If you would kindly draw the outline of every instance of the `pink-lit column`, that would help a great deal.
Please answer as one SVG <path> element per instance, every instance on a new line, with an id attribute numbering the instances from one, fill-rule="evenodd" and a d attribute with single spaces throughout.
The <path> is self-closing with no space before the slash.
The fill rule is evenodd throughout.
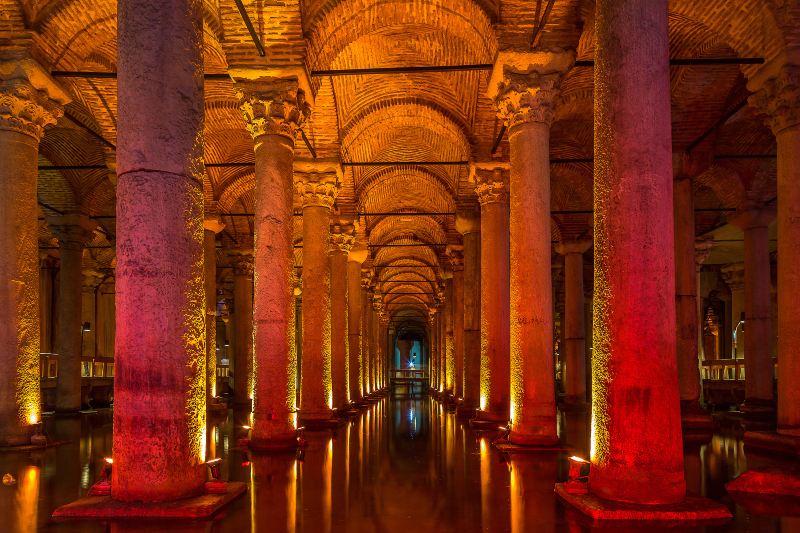
<path id="1" fill-rule="evenodd" d="M 203 262 L 203 28 L 202 3 L 195 0 L 160 1 L 134 0 L 118 4 L 118 50 L 117 67 L 118 99 L 116 243 L 116 319 L 113 442 L 114 474 L 112 478 L 112 498 L 125 501 L 166 501 L 192 496 L 201 492 L 207 475 L 205 465 L 206 398 L 205 301 Z"/>
<path id="2" fill-rule="evenodd" d="M 29 59 L 22 59 L 13 51 L 0 50 L 0 241 L 3 251 L 0 261 L 0 307 L 4 314 L 0 326 L 0 446 L 29 444 L 35 423 L 41 422 L 40 371 L 38 216 L 39 209 L 37 205 L 38 147 L 46 127 L 55 123 L 62 113 L 61 106 L 70 100 L 37 63 Z"/>
<path id="3" fill-rule="evenodd" d="M 255 450 L 291 447 L 297 445 L 295 412 L 296 400 L 297 354 L 295 340 L 294 257 L 292 237 L 293 167 L 295 134 L 311 110 L 296 78 L 278 81 L 237 83 L 240 108 L 254 142 L 255 161 L 254 274 L 254 385 L 253 420 L 250 448 Z"/>
<path id="4" fill-rule="evenodd" d="M 252 250 L 232 250 L 230 254 L 233 265 L 234 321 L 234 405 L 251 407 L 253 389 L 254 360 L 253 331 L 254 259 Z"/>
<path id="5" fill-rule="evenodd" d="M 768 114 L 768 123 L 775 135 L 777 142 L 777 190 L 778 194 L 777 215 L 778 251 L 777 279 L 778 295 L 778 384 L 777 421 L 779 433 L 800 437 L 800 389 L 797 385 L 800 375 L 800 311 L 792 296 L 800 291 L 800 271 L 797 267 L 800 253 L 800 162 L 800 88 L 800 65 L 780 65 L 779 69 L 767 68 L 758 79 L 751 80 L 750 89 L 759 89 L 750 101 Z"/>
<path id="6" fill-rule="evenodd" d="M 303 246 L 302 355 L 301 370 L 302 374 L 300 416 L 306 426 L 332 419 L 331 354 L 330 273 L 328 259 L 328 250 L 330 238 L 329 223 L 331 209 L 339 189 L 339 166 L 334 162 L 296 164 L 295 186 L 303 207 Z"/>
<path id="7" fill-rule="evenodd" d="M 362 302 L 361 279 L 361 266 L 366 259 L 369 251 L 365 246 L 356 244 L 348 253 L 347 270 L 348 312 L 349 360 L 349 379 L 350 401 L 355 402 L 361 400 L 364 395 L 363 370 L 362 333 Z"/>
<path id="8" fill-rule="evenodd" d="M 463 400 L 459 409 L 460 415 L 471 416 L 479 406 L 480 396 L 481 340 L 480 334 L 481 326 L 481 294 L 480 267 L 481 263 L 480 240 L 480 219 L 478 213 L 474 211 L 458 211 L 456 218 L 456 229 L 462 234 L 464 250 L 463 254 L 464 262 L 463 278 L 464 282 L 463 313 L 464 336 L 463 347 Z"/>
<path id="9" fill-rule="evenodd" d="M 770 291 L 769 236 L 769 225 L 775 217 L 775 209 L 764 208 L 742 211 L 729 218 L 730 222 L 742 229 L 744 234 L 744 289 L 745 323 L 746 331 L 744 335 L 745 375 L 745 401 L 742 408 L 747 417 L 755 421 L 769 422 L 773 418 L 775 410 L 774 395 L 774 365 L 771 353 L 771 339 L 772 333 Z"/>
<path id="10" fill-rule="evenodd" d="M 57 300 L 58 327 L 56 333 L 56 352 L 59 356 L 59 368 L 56 392 L 56 412 L 65 413 L 77 413 L 82 407 L 81 380 L 81 370 L 82 318 L 83 276 L 82 265 L 85 246 L 93 238 L 96 225 L 87 216 L 75 214 L 49 218 L 50 227 L 59 240 L 60 271 L 59 276 L 59 296 Z"/>
<path id="11" fill-rule="evenodd" d="M 494 100 L 498 116 L 507 125 L 510 151 L 509 201 L 510 205 L 510 416 L 512 429 L 508 440 L 519 445 L 551 445 L 557 442 L 556 424 L 552 306 L 549 136 L 554 114 L 554 100 L 558 93 L 562 73 L 572 66 L 574 53 L 531 52 L 522 54 L 505 52 L 498 56 L 489 89 L 489 96 Z"/>
<path id="12" fill-rule="evenodd" d="M 685 497 L 677 366 L 675 351 L 675 281 L 673 235 L 670 101 L 666 0 L 599 0 L 596 7 L 595 104 L 594 252 L 594 349 L 592 363 L 592 415 L 590 492 L 607 499 L 647 504 L 679 502 Z"/>
<path id="13" fill-rule="evenodd" d="M 583 255 L 592 245 L 591 240 L 580 240 L 576 241 L 562 241 L 556 245 L 556 252 L 564 256 L 565 288 L 565 306 L 563 320 L 563 350 L 565 363 L 565 402 L 574 406 L 583 407 L 587 404 L 586 385 L 586 366 L 584 306 Z"/>
<path id="14" fill-rule="evenodd" d="M 448 246 L 447 253 L 453 274 L 452 283 L 453 360 L 453 394 L 457 402 L 464 398 L 464 271 L 463 246 Z"/>
<path id="15" fill-rule="evenodd" d="M 348 292 L 348 255 L 353 243 L 353 226 L 335 224 L 331 226 L 331 249 L 329 259 L 331 280 L 330 284 L 331 312 L 331 371 L 332 405 L 335 409 L 345 411 L 349 406 L 350 401 L 349 390 L 349 367 Z"/>
<path id="16" fill-rule="evenodd" d="M 488 163 L 475 167 L 476 191 L 481 207 L 481 351 L 480 380 L 480 409 L 477 413 L 477 419 L 506 423 L 509 419 L 510 379 L 509 346 L 510 329 L 509 240 L 508 164 Z"/>
<path id="17" fill-rule="evenodd" d="M 204 275 L 206 306 L 206 379 L 207 407 L 214 402 L 217 395 L 216 379 L 217 359 L 217 339 L 216 322 L 217 318 L 216 299 L 217 283 L 216 270 L 217 262 L 216 235 L 225 228 L 218 215 L 213 215 L 206 213 L 204 220 Z"/>

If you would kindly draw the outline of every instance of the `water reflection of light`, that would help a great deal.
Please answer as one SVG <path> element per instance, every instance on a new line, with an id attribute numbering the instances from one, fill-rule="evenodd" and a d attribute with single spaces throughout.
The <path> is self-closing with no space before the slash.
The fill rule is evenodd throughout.
<path id="1" fill-rule="evenodd" d="M 480 438 L 479 442 L 480 450 L 480 471 L 481 493 L 481 511 L 483 531 L 491 531 L 491 524 L 489 519 L 490 515 L 490 470 L 491 466 L 490 461 L 488 446 L 485 438 Z"/>
<path id="2" fill-rule="evenodd" d="M 16 492 L 16 531 L 37 531 L 38 502 L 40 479 L 40 472 L 38 466 L 25 466 L 19 478 L 19 485 Z"/>
<path id="3" fill-rule="evenodd" d="M 80 483 L 82 489 L 88 489 L 90 482 L 90 469 L 88 463 L 83 463 L 81 470 L 81 479 Z"/>

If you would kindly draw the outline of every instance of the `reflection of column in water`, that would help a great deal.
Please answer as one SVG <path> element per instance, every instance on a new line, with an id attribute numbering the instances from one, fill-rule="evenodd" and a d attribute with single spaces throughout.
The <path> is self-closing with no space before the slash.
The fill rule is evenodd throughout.
<path id="1" fill-rule="evenodd" d="M 507 496 L 508 481 L 508 467 L 500 461 L 498 456 L 491 449 L 491 441 L 486 437 L 480 437 L 481 504 L 483 531 L 510 531 L 510 519 Z"/>
<path id="2" fill-rule="evenodd" d="M 702 456 L 702 446 L 692 445 L 684 443 L 684 474 L 687 490 L 687 494 L 698 496 L 705 496 L 704 489 L 704 476 Z"/>
<path id="3" fill-rule="evenodd" d="M 555 532 L 556 503 L 553 494 L 553 488 L 556 481 L 557 457 L 553 454 L 538 454 L 529 457 L 517 456 L 511 460 L 510 500 L 511 504 L 511 533 L 522 533 L 535 530 L 539 533 L 546 533 Z"/>
<path id="4" fill-rule="evenodd" d="M 490 519 L 490 479 L 491 459 L 488 447 L 489 445 L 486 438 L 481 437 L 479 442 L 480 448 L 480 470 L 481 492 L 481 509 L 482 531 L 492 531 Z"/>
<path id="5" fill-rule="evenodd" d="M 251 463 L 252 480 L 251 489 L 251 532 L 256 533 L 294 533 L 296 529 L 296 514 L 298 463 L 293 455 L 253 455 Z"/>
<path id="6" fill-rule="evenodd" d="M 15 505 L 16 509 L 15 519 L 17 532 L 37 531 L 38 503 L 40 483 L 40 469 L 36 466 L 29 465 L 20 469 L 18 477 L 18 485 L 16 491 Z"/>

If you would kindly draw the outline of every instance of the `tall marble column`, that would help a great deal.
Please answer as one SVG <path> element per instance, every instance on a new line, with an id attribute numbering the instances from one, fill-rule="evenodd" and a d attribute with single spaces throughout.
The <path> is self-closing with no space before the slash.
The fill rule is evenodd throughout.
<path id="1" fill-rule="evenodd" d="M 350 402 L 360 401 L 364 395 L 363 369 L 362 330 L 362 315 L 361 266 L 366 259 L 369 251 L 365 246 L 356 244 L 351 249 L 348 255 L 347 268 L 348 317 L 349 359 L 348 367 L 349 371 L 349 386 Z"/>
<path id="2" fill-rule="evenodd" d="M 447 247 L 447 254 L 453 274 L 452 281 L 452 307 L 453 349 L 453 395 L 457 402 L 463 401 L 464 395 L 464 267 L 463 246 L 451 246 Z"/>
<path id="3" fill-rule="evenodd" d="M 439 392 L 440 368 L 440 362 L 439 355 L 437 317 L 439 309 L 437 302 L 433 302 L 428 309 L 428 321 L 429 353 L 430 367 L 431 365 L 430 380 L 431 388 L 435 392 Z"/>
<path id="4" fill-rule="evenodd" d="M 116 355 L 115 398 L 113 429 L 114 474 L 112 478 L 112 497 L 118 500 L 155 502 L 182 498 L 199 494 L 207 477 L 205 464 L 206 396 L 203 265 L 203 27 L 202 4 L 195 0 L 160 1 L 134 0 L 118 3 L 118 88 L 117 183 Z"/>
<path id="5" fill-rule="evenodd" d="M 361 373 L 362 395 L 367 396 L 373 392 L 370 377 L 371 343 L 371 324 L 372 304 L 371 297 L 369 293 L 370 281 L 369 271 L 362 268 L 361 275 L 361 288 L 362 315 L 361 320 L 362 340 L 361 363 Z"/>
<path id="6" fill-rule="evenodd" d="M 40 349 L 41 353 L 49 354 L 54 353 L 53 333 L 54 319 L 54 311 L 53 307 L 54 299 L 54 280 L 55 272 L 58 268 L 58 258 L 48 254 L 49 250 L 40 251 L 40 275 L 39 308 L 40 340 Z"/>
<path id="7" fill-rule="evenodd" d="M 295 332 L 294 255 L 292 237 L 293 165 L 296 132 L 310 113 L 310 105 L 301 86 L 303 81 L 293 76 L 277 80 L 273 78 L 262 82 L 256 80 L 237 83 L 237 94 L 247 127 L 254 140 L 255 174 L 254 307 L 253 311 L 254 374 L 253 428 L 249 448 L 257 450 L 296 446 L 297 353 Z"/>
<path id="8" fill-rule="evenodd" d="M 725 264 L 721 269 L 722 278 L 730 290 L 731 294 L 730 317 L 730 321 L 732 332 L 735 332 L 735 342 L 731 346 L 731 353 L 722 354 L 722 358 L 744 359 L 746 356 L 743 338 L 745 334 L 742 328 L 744 324 L 745 301 L 744 292 L 745 283 L 744 270 L 744 263 L 740 263 Z M 724 322 L 724 316 L 719 318 Z"/>
<path id="9" fill-rule="evenodd" d="M 564 335 L 562 339 L 562 350 L 565 362 L 564 380 L 565 388 L 565 403 L 579 407 L 585 407 L 587 402 L 586 385 L 586 369 L 585 324 L 584 319 L 585 307 L 583 275 L 583 254 L 591 248 L 592 242 L 588 240 L 577 240 L 575 241 L 562 241 L 556 245 L 556 252 L 564 256 L 565 290 L 565 297 L 564 314 L 562 318 Z"/>
<path id="10" fill-rule="evenodd" d="M 372 309 L 370 327 L 370 381 L 373 392 L 380 392 L 379 373 L 380 373 L 379 366 L 384 350 L 380 339 L 381 319 L 384 307 L 380 293 L 373 291 Z"/>
<path id="11" fill-rule="evenodd" d="M 254 259 L 252 251 L 248 249 L 230 251 L 231 260 L 233 265 L 234 283 L 233 291 L 234 295 L 234 335 L 235 339 L 233 360 L 234 366 L 234 404 L 238 406 L 250 406 L 253 398 L 254 353 L 253 338 Z"/>
<path id="12" fill-rule="evenodd" d="M 84 248 L 93 238 L 96 225 L 85 215 L 73 214 L 48 218 L 51 229 L 59 241 L 60 268 L 59 281 L 59 296 L 57 301 L 58 327 L 56 334 L 56 351 L 59 355 L 59 368 L 56 391 L 56 413 L 77 413 L 82 407 L 81 382 L 81 365 L 80 361 L 82 336 L 82 291 L 83 281 L 82 264 Z"/>
<path id="13" fill-rule="evenodd" d="M 332 418 L 331 359 L 330 271 L 328 261 L 328 250 L 330 238 L 329 219 L 332 206 L 338 192 L 340 168 L 336 162 L 296 163 L 295 186 L 303 207 L 303 248 L 302 357 L 301 370 L 302 374 L 300 416 L 305 426 L 309 427 Z"/>
<path id="14" fill-rule="evenodd" d="M 554 114 L 554 100 L 558 93 L 562 74 L 571 67 L 574 60 L 574 52 L 537 52 L 524 53 L 503 52 L 497 57 L 488 95 L 494 100 L 498 116 L 508 128 L 511 167 L 509 184 L 510 212 L 510 416 L 512 429 L 508 437 L 512 443 L 523 445 L 551 445 L 557 443 L 555 399 L 552 302 L 549 137 Z"/>
<path id="15" fill-rule="evenodd" d="M 462 235 L 464 248 L 463 257 L 464 266 L 463 277 L 464 282 L 463 305 L 463 318 L 464 330 L 463 353 L 463 400 L 458 413 L 463 416 L 472 416 L 479 406 L 480 396 L 481 342 L 481 254 L 480 245 L 481 237 L 480 230 L 481 226 L 479 214 L 475 211 L 463 210 L 457 213 L 455 226 Z"/>
<path id="16" fill-rule="evenodd" d="M 594 261 L 594 347 L 592 363 L 592 421 L 590 491 L 605 499 L 643 504 L 674 503 L 685 498 L 677 363 L 675 355 L 675 280 L 673 238 L 671 137 L 667 17 L 667 0 L 598 0 L 596 7 L 595 96 Z M 643 477 L 642 472 L 658 473 Z"/>
<path id="17" fill-rule="evenodd" d="M 454 302 L 453 301 L 453 284 L 452 271 L 448 269 L 445 271 L 444 308 L 441 327 L 444 350 L 444 358 L 445 378 L 443 384 L 443 395 L 450 400 L 453 396 L 455 364 L 453 321 Z"/>
<path id="18" fill-rule="evenodd" d="M 61 106 L 69 101 L 67 96 L 40 66 L 19 50 L 0 48 L 0 240 L 3 252 L 0 262 L 0 308 L 5 313 L 0 325 L 0 446 L 28 444 L 35 424 L 41 421 L 40 394 L 39 278 L 37 182 L 38 148 L 46 127 L 55 123 L 62 113 Z"/>
<path id="19" fill-rule="evenodd" d="M 333 224 L 330 229 L 331 249 L 329 258 L 331 311 L 331 372 L 332 404 L 333 408 L 343 411 L 347 410 L 350 402 L 349 373 L 348 286 L 348 255 L 354 240 L 352 225 Z"/>
<path id="20" fill-rule="evenodd" d="M 386 384 L 385 376 L 389 353 L 387 352 L 389 332 L 389 316 L 386 312 L 382 310 L 379 317 L 378 343 L 381 347 L 380 351 L 380 355 L 377 366 L 378 370 L 378 386 L 379 390 L 386 390 Z"/>
<path id="21" fill-rule="evenodd" d="M 768 114 L 768 124 L 775 135 L 777 143 L 777 190 L 778 194 L 777 217 L 778 249 L 777 281 L 778 293 L 778 404 L 777 421 L 779 433 L 800 437 L 800 389 L 797 385 L 800 375 L 800 311 L 790 295 L 797 294 L 800 289 L 800 271 L 795 260 L 800 252 L 800 155 L 800 64 L 771 64 L 747 85 L 752 90 L 758 89 L 750 102 Z"/>
<path id="22" fill-rule="evenodd" d="M 771 337 L 772 333 L 771 316 L 769 246 L 769 224 L 776 217 L 773 208 L 743 210 L 730 218 L 730 222 L 742 229 L 744 233 L 744 307 L 746 331 L 744 335 L 745 369 L 745 401 L 742 408 L 748 418 L 769 422 L 774 414 L 775 408 L 773 387 L 774 365 L 771 353 Z"/>
<path id="23" fill-rule="evenodd" d="M 216 324 L 217 316 L 216 301 L 217 285 L 216 268 L 217 264 L 216 235 L 225 228 L 218 215 L 205 214 L 204 221 L 204 276 L 206 311 L 206 384 L 207 406 L 211 405 L 217 396 L 216 376 L 217 368 L 217 341 Z"/>
<path id="24" fill-rule="evenodd" d="M 481 354 L 480 377 L 480 404 L 477 419 L 505 423 L 509 420 L 510 378 L 509 345 L 510 325 L 509 242 L 508 164 L 498 163 L 479 164 L 474 170 L 476 179 L 476 191 L 481 207 L 481 300 Z"/>

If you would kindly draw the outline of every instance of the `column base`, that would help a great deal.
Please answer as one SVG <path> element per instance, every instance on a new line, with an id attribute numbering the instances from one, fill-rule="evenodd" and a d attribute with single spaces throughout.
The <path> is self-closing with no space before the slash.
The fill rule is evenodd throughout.
<path id="1" fill-rule="evenodd" d="M 584 399 L 577 397 L 565 397 L 558 405 L 558 409 L 563 412 L 585 412 L 589 410 L 591 405 Z"/>
<path id="2" fill-rule="evenodd" d="M 518 453 L 535 453 L 558 452 L 564 451 L 567 449 L 560 445 L 557 437 L 550 437 L 542 435 L 523 434 L 512 430 L 507 437 L 496 439 L 493 443 L 494 447 L 502 452 L 513 454 Z"/>
<path id="3" fill-rule="evenodd" d="M 209 415 L 217 417 L 226 416 L 228 412 L 228 405 L 221 401 L 214 401 L 214 402 L 207 404 L 207 410 Z"/>
<path id="4" fill-rule="evenodd" d="M 331 412 L 330 414 L 321 416 L 312 416 L 300 414 L 297 424 L 307 431 L 317 431 L 321 430 L 334 429 L 344 424 L 345 420 L 336 416 Z"/>
<path id="5" fill-rule="evenodd" d="M 124 502 L 115 500 L 110 496 L 88 496 L 58 508 L 53 512 L 52 517 L 57 520 L 78 519 L 105 520 L 128 519 L 198 519 L 210 517 L 245 493 L 247 489 L 247 484 L 239 482 L 226 482 L 224 493 L 211 492 L 207 491 L 199 496 L 174 501 L 153 503 L 133 502 Z M 212 490 L 220 490 L 217 485 Z"/>
<path id="6" fill-rule="evenodd" d="M 462 420 L 471 419 L 475 417 L 477 412 L 477 408 L 473 406 L 465 405 L 463 403 L 456 408 L 456 414 L 457 418 Z"/>
<path id="7" fill-rule="evenodd" d="M 681 418 L 682 430 L 685 432 L 711 432 L 714 428 L 714 421 L 710 414 L 703 409 L 697 401 L 681 401 Z"/>
<path id="8" fill-rule="evenodd" d="M 746 399 L 742 405 L 741 410 L 744 416 L 743 424 L 746 430 L 754 431 L 773 430 L 777 424 L 776 417 L 777 417 L 775 404 L 772 400 L 752 399 Z"/>
<path id="9" fill-rule="evenodd" d="M 254 453 L 261 453 L 266 454 L 292 452 L 305 445 L 305 441 L 297 435 L 297 431 L 281 435 L 275 435 L 268 438 L 250 439 L 241 439 L 240 443 Z"/>
<path id="10" fill-rule="evenodd" d="M 774 468 L 768 469 L 748 470 L 724 486 L 735 502 L 754 514 L 790 516 L 800 516 L 800 470 L 793 465 L 783 469 Z"/>
<path id="11" fill-rule="evenodd" d="M 612 523 L 618 527 L 628 523 L 640 525 L 644 522 L 656 522 L 660 525 L 675 524 L 722 524 L 731 520 L 732 516 L 727 507 L 707 498 L 687 496 L 683 501 L 674 504 L 642 505 L 606 500 L 589 493 L 585 483 L 578 482 L 556 483 L 555 492 L 563 502 L 595 522 Z"/>
<path id="12" fill-rule="evenodd" d="M 800 458 L 800 435 L 763 431 L 746 431 L 744 435 L 744 442 L 747 452 L 751 449 L 773 453 L 796 458 Z"/>
<path id="13" fill-rule="evenodd" d="M 506 430 L 508 425 L 508 420 L 488 412 L 480 410 L 476 410 L 475 418 L 470 419 L 469 424 L 471 428 L 483 430 Z"/>

